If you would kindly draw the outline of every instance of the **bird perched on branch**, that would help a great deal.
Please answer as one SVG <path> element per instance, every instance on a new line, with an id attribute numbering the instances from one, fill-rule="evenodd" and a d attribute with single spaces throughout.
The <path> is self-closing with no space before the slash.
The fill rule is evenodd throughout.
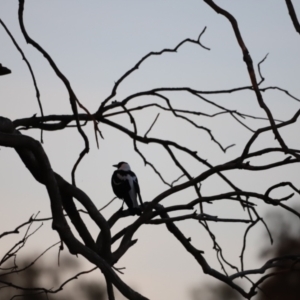
<path id="1" fill-rule="evenodd" d="M 128 163 L 124 162 L 121 162 L 116 165 L 112 165 L 118 169 L 113 173 L 111 182 L 113 190 L 115 194 L 118 198 L 123 199 L 132 214 L 136 214 L 141 215 L 141 209 L 138 204 L 137 198 L 139 197 L 140 204 L 143 206 L 142 198 L 141 198 L 139 185 L 138 180 L 134 172 L 132 172 L 130 167 Z"/>

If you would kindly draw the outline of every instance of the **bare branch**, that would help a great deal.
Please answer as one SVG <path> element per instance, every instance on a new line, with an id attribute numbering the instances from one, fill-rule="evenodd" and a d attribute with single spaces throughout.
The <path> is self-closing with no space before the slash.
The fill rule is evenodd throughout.
<path id="1" fill-rule="evenodd" d="M 238 43 L 242 51 L 244 61 L 247 67 L 249 76 L 259 104 L 262 109 L 266 112 L 276 139 L 277 139 L 282 148 L 286 151 L 288 149 L 286 145 L 278 131 L 273 117 L 271 112 L 268 107 L 265 103 L 262 96 L 257 83 L 255 72 L 253 66 L 252 59 L 240 33 L 237 21 L 230 13 L 221 8 L 217 5 L 211 0 L 202 0 L 218 13 L 226 17 L 231 24 L 236 37 Z"/>
<path id="2" fill-rule="evenodd" d="M 30 44 L 43 54 L 43 55 L 47 60 L 53 69 L 57 76 L 61 79 L 65 86 L 69 94 L 70 103 L 74 115 L 76 119 L 77 128 L 85 143 L 85 147 L 80 154 L 78 159 L 72 171 L 73 184 L 75 185 L 75 174 L 76 168 L 79 163 L 86 153 L 87 154 L 89 151 L 89 142 L 87 137 L 81 127 L 79 121 L 78 116 L 78 112 L 76 103 L 80 103 L 76 96 L 67 78 L 62 74 L 49 54 L 37 43 L 29 37 L 25 28 L 23 20 L 23 16 L 25 0 L 19 0 L 19 13 L 18 11 L 20 27 L 26 41 L 26 42 Z"/>
<path id="3" fill-rule="evenodd" d="M 17 49 L 20 53 L 28 68 L 32 78 L 34 87 L 36 91 L 36 96 L 40 110 L 41 116 L 44 117 L 43 109 L 42 104 L 40 98 L 40 94 L 34 74 L 30 64 L 23 52 L 21 48 L 19 46 L 11 33 L 7 27 L 1 19 L 0 18 L 0 23 L 3 27 L 6 32 L 11 39 L 13 43 Z M 41 141 L 43 144 L 43 130 L 41 130 Z"/>
<path id="4" fill-rule="evenodd" d="M 294 27 L 297 33 L 298 32 L 300 35 L 300 25 L 295 11 L 294 8 L 292 1 L 293 0 L 285 0 L 288 10 L 290 16 L 293 23 Z"/>
<path id="5" fill-rule="evenodd" d="M 145 134 L 144 137 L 147 137 L 147 135 L 151 130 L 156 122 L 160 114 L 158 113 L 155 119 L 148 130 Z"/>
<path id="6" fill-rule="evenodd" d="M 205 32 L 207 27 L 205 26 L 201 33 L 199 34 L 198 41 L 201 47 L 202 47 L 207 50 L 210 50 L 210 48 L 204 46 L 200 41 L 201 38 L 204 33 Z"/>

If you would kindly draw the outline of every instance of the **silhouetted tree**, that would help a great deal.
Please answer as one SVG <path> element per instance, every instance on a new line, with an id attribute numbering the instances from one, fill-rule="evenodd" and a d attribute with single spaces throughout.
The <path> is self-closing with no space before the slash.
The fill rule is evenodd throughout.
<path id="1" fill-rule="evenodd" d="M 68 96 L 66 100 L 70 103 L 71 113 L 63 113 L 58 106 L 55 114 L 44 114 L 37 82 L 29 61 L 6 25 L 1 19 L 1 25 L 29 68 L 41 115 L 27 115 L 13 121 L 6 116 L 0 117 L 0 146 L 10 148 L 15 151 L 34 179 L 47 189 L 51 210 L 52 228 L 58 232 L 60 242 L 74 255 L 80 255 L 100 270 L 106 281 L 108 299 L 115 300 L 113 286 L 125 297 L 132 300 L 144 300 L 149 299 L 136 291 L 123 280 L 117 271 L 116 264 L 136 244 L 135 233 L 143 226 L 153 225 L 166 227 L 169 232 L 193 259 L 201 271 L 235 290 L 246 299 L 251 299 L 257 292 L 260 279 L 254 280 L 249 290 L 236 280 L 257 275 L 262 276 L 271 269 L 282 269 L 287 260 L 283 257 L 269 260 L 259 269 L 244 268 L 244 255 L 248 231 L 259 223 L 267 226 L 260 214 L 260 203 L 277 207 L 299 217 L 299 213 L 287 205 L 286 201 L 300 192 L 293 180 L 286 180 L 282 170 L 300 162 L 300 145 L 289 141 L 285 134 L 298 121 L 300 110 L 296 109 L 291 116 L 279 119 L 264 97 L 264 93 L 274 92 L 289 100 L 300 101 L 287 90 L 279 86 L 262 86 L 265 80 L 260 69 L 267 56 L 254 61 L 235 17 L 211 0 L 203 0 L 202 5 L 218 15 L 230 25 L 239 51 L 236 59 L 242 62 L 248 82 L 245 86 L 208 89 L 202 86 L 173 85 L 167 86 L 158 84 L 151 88 L 138 88 L 124 96 L 118 90 L 145 62 L 168 53 L 175 54 L 186 45 L 205 52 L 209 48 L 201 43 L 201 38 L 206 28 L 196 38 L 186 38 L 173 47 L 146 54 L 116 80 L 108 95 L 99 100 L 98 107 L 93 113 L 76 94 L 69 80 L 46 50 L 28 33 L 24 16 L 25 0 L 19 0 L 18 19 L 21 33 L 26 42 L 42 55 L 64 86 Z M 142 214 L 136 218 L 128 218 L 129 225 L 117 230 L 115 225 L 121 219 L 131 215 L 128 210 L 118 211 L 105 218 L 88 195 L 76 182 L 76 171 L 80 162 L 90 151 L 90 141 L 84 129 L 87 123 L 92 124 L 97 145 L 103 136 L 101 130 L 104 125 L 129 139 L 138 158 L 151 168 L 165 186 L 142 207 Z M 66 130 L 74 127 L 84 145 L 81 149 L 73 148 L 69 150 L 76 153 L 78 157 L 71 171 L 71 183 L 53 169 L 43 144 L 43 131 L 51 131 L 53 135 L 60 130 Z M 210 223 L 244 226 L 244 237 L 239 266 L 229 263 Z M 218 260 L 218 265 L 211 264 L 203 250 L 204 245 L 191 239 L 189 232 L 184 232 L 177 222 L 194 221 L 195 226 L 199 226 L 209 238 Z M 238 180 L 246 173 L 249 181 L 264 170 L 269 175 L 273 172 L 281 173 L 282 177 L 261 190 L 254 187 L 246 187 Z M 236 152 L 233 156 L 227 151 L 234 146 L 231 141 L 224 145 L 220 137 L 238 139 L 230 127 L 226 131 L 223 118 L 219 123 L 214 123 L 220 117 L 226 117 L 246 132 Z M 242 102 L 247 96 L 261 110 L 257 115 L 223 100 L 233 94 L 239 96 Z M 221 201 L 242 209 L 233 217 L 220 210 L 217 216 L 211 209 Z M 291 0 L 285 0 L 293 25 L 288 29 L 299 32 L 299 24 Z M 82 213 L 87 213 L 95 223 L 100 233 L 95 238 L 82 217 Z M 152 109 L 158 114 L 147 128 L 142 127 L 141 119 Z M 169 117 L 178 125 L 176 133 L 168 134 L 162 138 L 163 129 L 170 124 Z M 27 284 L 33 292 L 36 288 L 32 279 L 43 271 L 31 268 Z M 202 104 L 204 109 L 190 110 L 187 96 Z M 288 268 L 297 267 L 299 255 L 290 253 Z M 14 285 L 14 279 L 3 280 L 0 275 L 0 282 L 4 287 Z M 206 158 L 217 149 L 223 155 L 213 160 Z M 152 156 L 142 147 L 151 147 L 161 150 Z M 34 130 L 41 130 L 40 142 L 30 134 Z M 181 97 L 185 109 L 176 106 L 175 97 Z M 163 167 L 151 161 L 162 154 Z M 173 179 L 165 179 L 165 170 L 172 170 Z M 157 130 L 159 113 L 164 111 L 163 120 Z M 201 150 L 204 144 L 209 145 L 209 153 L 205 154 Z M 192 146 L 185 140 L 187 136 L 198 144 Z M 51 286 L 37 291 L 49 294 Z M 281 188 L 293 190 L 280 196 Z M 0 234 L 0 238 L 12 233 L 18 233 L 17 229 L 11 232 Z M 78 202 L 85 208 L 84 212 L 77 210 Z M 213 131 L 214 124 L 220 131 L 218 137 Z M 177 195 L 181 202 L 168 201 Z M 181 192 L 188 190 L 190 194 L 182 196 Z M 77 71 L 78 64 L 75 60 L 73 69 Z M 4 260 L 15 255 L 13 251 Z M 89 286 L 88 291 L 93 295 L 93 289 Z M 288 14 L 284 10 L 283 15 L 288 19 Z M 43 222 L 36 218 L 31 222 Z M 212 187 L 202 190 L 203 185 Z M 258 139 L 265 139 L 261 145 Z M 4 74 L 9 72 L 1 67 Z"/>

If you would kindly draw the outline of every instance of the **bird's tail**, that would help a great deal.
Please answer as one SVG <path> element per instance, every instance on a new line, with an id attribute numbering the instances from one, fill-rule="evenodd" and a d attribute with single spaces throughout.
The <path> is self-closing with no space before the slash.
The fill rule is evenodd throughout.
<path id="1" fill-rule="evenodd" d="M 137 215 L 135 214 L 140 215 L 141 213 L 141 209 L 140 209 L 138 204 L 137 201 L 136 196 L 133 200 L 132 198 L 129 194 L 128 196 L 124 197 L 124 200 L 132 214 Z"/>

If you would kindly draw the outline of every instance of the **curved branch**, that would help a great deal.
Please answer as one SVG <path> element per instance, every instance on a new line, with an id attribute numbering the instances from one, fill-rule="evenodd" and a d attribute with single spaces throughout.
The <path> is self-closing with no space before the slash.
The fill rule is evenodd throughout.
<path id="1" fill-rule="evenodd" d="M 290 16 L 293 23 L 294 27 L 297 33 L 298 32 L 300 35 L 300 25 L 295 11 L 294 8 L 292 1 L 293 0 L 285 0 L 288 10 Z"/>
<path id="2" fill-rule="evenodd" d="M 248 50 L 244 42 L 239 29 L 238 24 L 235 18 L 228 12 L 223 9 L 217 5 L 211 0 L 202 0 L 206 3 L 214 10 L 219 14 L 223 15 L 231 24 L 236 37 L 238 43 L 242 51 L 244 61 L 247 67 L 249 76 L 252 84 L 253 89 L 255 92 L 257 100 L 260 106 L 266 113 L 270 122 L 273 132 L 281 147 L 282 147 L 286 152 L 288 148 L 285 143 L 278 131 L 272 114 L 268 107 L 265 103 L 259 89 L 253 65 L 252 59 Z"/>
<path id="3" fill-rule="evenodd" d="M 40 52 L 42 53 L 49 63 L 58 77 L 62 80 L 69 94 L 69 98 L 72 110 L 75 117 L 76 122 L 78 131 L 82 137 L 85 143 L 85 147 L 80 154 L 78 161 L 74 167 L 72 172 L 73 184 L 75 184 L 75 176 L 74 174 L 77 166 L 85 154 L 89 153 L 89 142 L 87 137 L 80 125 L 78 117 L 78 112 L 76 103 L 80 103 L 76 96 L 68 80 L 62 73 L 57 66 L 49 54 L 37 43 L 29 37 L 25 28 L 23 18 L 24 6 L 25 0 L 19 0 L 19 9 L 18 14 L 20 27 L 26 41 L 26 42 L 30 44 Z"/>
<path id="4" fill-rule="evenodd" d="M 36 90 L 36 96 L 40 110 L 41 116 L 44 117 L 43 109 L 42 104 L 40 98 L 40 94 L 34 74 L 31 66 L 29 62 L 24 54 L 22 50 L 19 46 L 11 33 L 7 27 L 1 19 L 0 18 L 0 23 L 3 27 L 11 39 L 13 43 L 17 49 L 20 53 L 28 68 L 32 78 L 35 90 Z M 41 141 L 43 144 L 43 132 L 41 129 Z"/>
<path id="5" fill-rule="evenodd" d="M 49 161 L 40 143 L 29 137 L 21 135 L 4 133 L 0 133 L 0 145 L 17 149 L 23 149 L 27 151 L 30 151 L 35 158 L 37 165 L 40 171 L 35 173 L 34 176 L 40 175 L 44 185 L 46 186 L 50 200 L 53 219 L 52 227 L 59 233 L 61 240 L 65 242 L 71 254 L 80 254 L 92 263 L 96 265 L 119 290 L 122 294 L 130 299 L 137 300 L 145 300 L 148 299 L 133 290 L 121 280 L 110 266 L 104 259 L 87 247 L 85 246 L 76 239 L 72 233 L 67 223 L 62 211 L 62 201 L 55 175 L 51 168 Z"/>

